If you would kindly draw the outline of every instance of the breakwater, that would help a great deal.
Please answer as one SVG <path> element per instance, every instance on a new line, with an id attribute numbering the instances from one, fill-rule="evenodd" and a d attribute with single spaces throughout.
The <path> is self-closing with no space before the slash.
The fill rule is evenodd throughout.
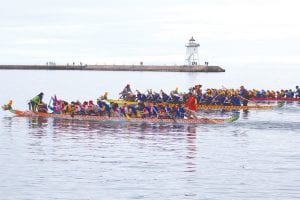
<path id="1" fill-rule="evenodd" d="M 83 70 L 106 71 L 146 71 L 169 72 L 225 72 L 225 69 L 222 68 L 218 66 L 214 66 L 200 65 L 196 66 L 170 65 L 0 65 L 0 69 L 13 70 Z"/>

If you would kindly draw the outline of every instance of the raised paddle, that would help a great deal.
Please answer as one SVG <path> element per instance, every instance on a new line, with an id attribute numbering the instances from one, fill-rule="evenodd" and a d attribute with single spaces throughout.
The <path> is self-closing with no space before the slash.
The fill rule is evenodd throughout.
<path id="1" fill-rule="evenodd" d="M 125 116 L 128 121 L 132 120 L 131 119 L 127 113 L 125 113 Z"/>

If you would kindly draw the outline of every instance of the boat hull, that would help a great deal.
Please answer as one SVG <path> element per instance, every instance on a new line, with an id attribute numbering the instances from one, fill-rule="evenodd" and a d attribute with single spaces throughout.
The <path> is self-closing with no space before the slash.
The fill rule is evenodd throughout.
<path id="1" fill-rule="evenodd" d="M 27 117 L 47 117 L 60 119 L 73 120 L 87 121 L 108 122 L 127 122 L 148 123 L 166 123 L 187 124 L 217 124 L 229 122 L 232 122 L 238 119 L 238 117 L 234 116 L 230 118 L 222 119 L 201 118 L 195 119 L 170 119 L 148 118 L 140 118 L 118 117 L 99 116 L 81 115 L 76 115 L 72 116 L 67 114 L 58 114 L 44 113 L 28 111 L 12 110 L 11 112 L 18 116 Z"/>
<path id="2" fill-rule="evenodd" d="M 292 102 L 297 101 L 295 102 L 300 102 L 300 98 L 266 98 L 252 97 L 254 98 L 250 98 L 250 100 L 255 101 L 283 101 Z"/>
<path id="3" fill-rule="evenodd" d="M 240 110 L 257 109 L 270 109 L 274 108 L 274 106 L 266 105 L 258 105 L 242 106 L 230 106 L 214 105 L 198 105 L 197 108 L 198 109 L 216 110 Z"/>

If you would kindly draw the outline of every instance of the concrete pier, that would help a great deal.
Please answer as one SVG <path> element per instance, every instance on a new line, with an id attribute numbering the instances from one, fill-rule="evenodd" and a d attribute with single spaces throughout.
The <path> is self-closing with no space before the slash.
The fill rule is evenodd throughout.
<path id="1" fill-rule="evenodd" d="M 106 71 L 145 71 L 168 72 L 224 72 L 226 71 L 222 68 L 218 66 L 208 66 L 204 65 L 192 66 L 184 66 L 168 65 L 170 66 L 164 65 L 0 65 L 0 69 L 11 70 L 83 70 Z"/>

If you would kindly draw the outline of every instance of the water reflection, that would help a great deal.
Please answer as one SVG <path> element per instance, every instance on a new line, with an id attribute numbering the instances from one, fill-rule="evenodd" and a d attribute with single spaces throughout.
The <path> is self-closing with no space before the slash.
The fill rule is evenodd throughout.
<path id="1" fill-rule="evenodd" d="M 188 132 L 186 137 L 187 141 L 187 157 L 186 155 L 187 161 L 187 172 L 196 172 L 196 163 L 197 149 L 197 138 L 196 127 L 188 127 Z"/>
<path id="2" fill-rule="evenodd" d="M 24 126 L 24 128 L 29 129 L 28 132 L 36 134 L 38 136 L 42 136 L 47 134 L 47 132 L 55 134 L 78 133 L 82 134 L 86 133 L 109 134 L 120 134 L 125 133 L 151 135 L 160 135 L 171 136 L 177 133 L 181 134 L 188 133 L 189 137 L 196 134 L 196 128 L 204 128 L 204 126 L 191 125 L 171 124 L 144 123 L 122 122 L 101 122 L 83 121 L 62 119 L 58 119 L 38 117 L 30 117 L 26 118 L 20 117 L 3 117 L 2 119 L 5 129 L 7 130 L 15 126 L 14 123 L 20 121 Z M 22 129 L 22 127 L 19 128 Z"/>
<path id="3" fill-rule="evenodd" d="M 243 110 L 242 112 L 242 116 L 240 115 L 243 119 L 248 119 L 250 111 L 248 110 Z M 235 112 L 238 114 L 240 114 L 240 112 Z"/>
<path id="4" fill-rule="evenodd" d="M 13 125 L 12 122 L 12 118 L 14 117 L 4 117 L 2 118 L 3 128 L 11 130 L 11 129 Z"/>
<path id="5" fill-rule="evenodd" d="M 123 131 L 142 132 L 146 133 L 148 132 L 153 133 L 157 132 L 161 133 L 176 132 L 180 131 L 181 132 L 189 132 L 191 129 L 192 131 L 191 126 L 172 124 L 161 124 L 143 123 L 121 122 L 99 122 L 81 121 L 77 121 L 57 119 L 51 119 L 52 121 L 52 125 L 53 129 L 58 130 L 72 129 L 86 132 L 87 131 L 95 131 L 100 132 L 100 131 L 104 132 L 108 130 L 113 132 L 118 131 Z"/>
<path id="6" fill-rule="evenodd" d="M 47 135 L 48 118 L 38 117 L 29 117 L 31 118 L 26 118 L 28 126 L 29 132 L 28 130 L 28 134 L 29 134 L 35 137 L 40 138 L 41 138 Z"/>
<path id="7" fill-rule="evenodd" d="M 184 163 L 186 163 L 185 168 L 181 171 L 190 172 L 195 172 L 197 167 L 197 132 L 202 130 L 207 131 L 205 126 L 169 124 L 134 123 L 124 122 L 125 123 L 108 122 L 95 122 L 59 119 L 36 117 L 25 118 L 15 117 L 3 118 L 3 120 L 6 128 L 12 127 L 15 120 L 22 119 L 24 126 L 23 131 L 31 136 L 31 140 L 28 141 L 30 152 L 33 152 L 33 149 L 38 149 L 36 155 L 41 156 L 47 153 L 43 151 L 43 148 L 50 148 L 45 144 L 50 144 L 53 140 L 58 147 L 62 143 L 68 144 L 77 143 L 87 143 L 92 149 L 97 142 L 104 144 L 109 143 L 114 144 L 114 138 L 118 138 L 118 140 L 127 139 L 132 139 L 131 142 L 137 140 L 144 145 L 153 145 L 160 151 L 176 151 L 179 149 L 183 149 L 185 153 Z M 169 142 L 172 148 L 165 144 Z M 183 145 L 177 145 L 183 141 L 184 141 Z M 67 144 L 64 148 L 68 146 Z"/>
<path id="8" fill-rule="evenodd" d="M 48 124 L 48 118 L 38 117 L 29 117 L 31 118 L 27 118 L 28 122 L 28 127 L 31 129 L 46 127 Z"/>

